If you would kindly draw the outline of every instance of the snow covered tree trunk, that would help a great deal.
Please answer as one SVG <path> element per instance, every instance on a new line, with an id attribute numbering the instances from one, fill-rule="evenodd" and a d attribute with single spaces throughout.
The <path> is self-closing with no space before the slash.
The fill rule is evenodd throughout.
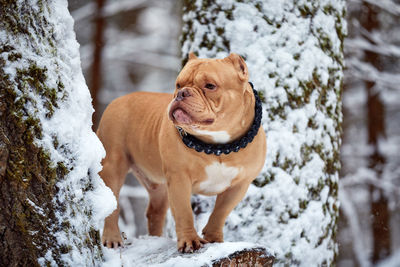
<path id="1" fill-rule="evenodd" d="M 0 261 L 2 266 L 19 266 L 56 265 L 62 266 L 93 265 L 102 258 L 102 253 L 97 223 L 110 213 L 116 204 L 111 192 L 104 184 L 97 174 L 101 167 L 100 161 L 105 152 L 91 128 L 91 115 L 93 111 L 90 96 L 81 71 L 78 46 L 73 29 L 73 22 L 68 12 L 66 1 L 18 1 L 0 0 L 0 178 Z"/>
<path id="2" fill-rule="evenodd" d="M 184 1 L 183 15 L 182 54 L 185 59 L 191 50 L 201 57 L 224 57 L 230 52 L 236 52 L 244 57 L 249 67 L 250 79 L 265 99 L 265 111 L 263 124 L 267 135 L 267 160 L 264 168 L 245 198 L 228 218 L 225 236 L 228 241 L 243 240 L 263 244 L 276 254 L 276 264 L 281 265 L 320 266 L 334 264 L 337 253 L 336 237 L 338 212 L 338 189 L 339 153 L 342 116 L 341 105 L 341 96 L 343 72 L 343 39 L 346 32 L 345 13 L 345 1 L 323 0 L 315 1 L 275 0 L 259 1 Z"/>

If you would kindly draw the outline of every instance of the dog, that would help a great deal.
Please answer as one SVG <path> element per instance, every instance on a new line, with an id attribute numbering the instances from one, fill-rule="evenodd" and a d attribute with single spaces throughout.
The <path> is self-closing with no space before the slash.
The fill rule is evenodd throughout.
<path id="1" fill-rule="evenodd" d="M 100 174 L 106 185 L 111 188 L 117 200 L 127 172 L 131 171 L 149 193 L 149 202 L 146 213 L 148 221 L 148 231 L 150 235 L 161 236 L 167 210 L 170 206 L 175 221 L 178 250 L 183 253 L 191 253 L 209 242 L 223 242 L 223 226 L 228 215 L 244 196 L 250 184 L 262 169 L 266 155 L 266 136 L 261 124 L 261 102 L 248 80 L 248 68 L 243 58 L 234 53 L 223 59 L 200 59 L 190 52 L 188 61 L 177 77 L 174 94 L 141 92 L 135 92 L 116 99 L 108 105 L 102 116 L 97 133 L 106 151 L 106 156 L 102 162 L 103 168 Z M 194 226 L 190 194 L 217 195 L 215 206 L 206 226 L 202 231 L 203 237 L 198 236 Z M 117 209 L 105 219 L 102 244 L 112 249 L 123 245 L 118 225 L 119 205 Z"/>

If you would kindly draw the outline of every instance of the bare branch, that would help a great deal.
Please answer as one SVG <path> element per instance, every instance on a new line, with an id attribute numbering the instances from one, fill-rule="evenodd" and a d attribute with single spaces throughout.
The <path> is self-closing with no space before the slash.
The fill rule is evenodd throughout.
<path id="1" fill-rule="evenodd" d="M 374 43 L 372 43 L 368 41 L 363 38 L 352 38 L 354 39 L 349 39 L 345 40 L 345 46 L 347 49 L 358 50 L 363 50 L 373 52 L 382 55 L 387 56 L 400 57 L 400 47 L 396 45 L 393 45 L 386 43 L 383 42 L 382 39 L 376 38 L 374 38 Z"/>
<path id="2" fill-rule="evenodd" d="M 346 76 L 350 74 L 352 78 L 353 77 L 367 81 L 375 82 L 387 87 L 394 89 L 399 90 L 400 79 L 399 75 L 395 73 L 391 73 L 383 71 L 379 71 L 372 65 L 362 61 L 355 58 L 351 58 L 346 61 L 347 66 L 350 71 L 351 72 L 346 74 Z"/>

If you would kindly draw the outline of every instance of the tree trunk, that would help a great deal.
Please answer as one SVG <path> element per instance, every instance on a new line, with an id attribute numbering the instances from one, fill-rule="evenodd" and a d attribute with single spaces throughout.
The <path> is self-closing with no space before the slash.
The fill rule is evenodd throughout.
<path id="1" fill-rule="evenodd" d="M 380 98 L 380 93 L 375 82 L 369 81 L 365 82 L 367 93 L 368 139 L 368 144 L 373 147 L 373 152 L 369 158 L 369 168 L 373 170 L 377 178 L 381 179 L 382 174 L 386 160 L 379 150 L 379 140 L 385 137 L 385 113 L 384 106 Z M 370 189 L 372 224 L 373 251 L 372 256 L 372 262 L 375 263 L 387 257 L 390 253 L 391 248 L 390 227 L 390 213 L 388 205 L 388 200 L 382 189 L 376 187 L 375 185 L 371 184 Z M 378 15 L 375 9 L 369 4 L 365 3 L 363 4 L 366 13 L 362 22 L 364 27 L 369 33 L 379 29 Z M 379 55 L 371 51 L 365 51 L 365 61 L 374 66 L 377 70 L 382 71 L 382 68 Z"/>
<path id="2" fill-rule="evenodd" d="M 93 115 L 93 130 L 96 130 L 100 119 L 100 114 L 95 110 L 99 110 L 99 106 L 98 95 L 100 91 L 102 83 L 102 52 L 104 44 L 103 38 L 105 27 L 105 19 L 103 14 L 103 10 L 106 0 L 96 0 L 97 8 L 95 18 L 95 32 L 93 40 L 94 46 L 94 50 L 92 67 L 91 74 L 91 84 L 90 89 L 93 100 L 92 102 L 94 107 L 95 111 Z"/>
<path id="3" fill-rule="evenodd" d="M 280 1 L 231 1 L 227 2 L 199 1 L 185 0 L 183 11 L 183 33 L 181 38 L 183 58 L 192 50 L 201 57 L 224 57 L 230 52 L 239 53 L 244 57 L 249 67 L 250 79 L 265 99 L 265 114 L 263 123 L 267 136 L 267 158 L 265 167 L 245 198 L 229 218 L 225 235 L 228 240 L 244 240 L 262 244 L 276 252 L 276 260 L 278 264 L 309 266 L 334 265 L 337 253 L 336 237 L 338 212 L 338 172 L 340 168 L 339 156 L 342 115 L 341 106 L 341 98 L 343 73 L 343 39 L 346 32 L 344 20 L 345 12 L 345 1 L 323 1 L 299 2 L 294 0 Z"/>
<path id="4" fill-rule="evenodd" d="M 111 197 L 97 175 L 100 168 L 100 160 L 104 152 L 95 135 L 90 129 L 90 119 L 92 111 L 89 94 L 82 75 L 77 43 L 73 31 L 73 22 L 67 10 L 67 2 L 58 0 L 52 1 L 16 1 L 0 0 L 0 182 L 1 186 L 0 201 L 0 261 L 2 266 L 75 265 L 93 265 L 97 261 L 102 259 L 99 238 L 97 220 L 107 216 L 98 211 L 99 207 L 94 203 L 96 199 L 95 195 L 104 191 L 106 197 Z M 111 207 L 106 207 L 106 213 L 110 211 Z"/>

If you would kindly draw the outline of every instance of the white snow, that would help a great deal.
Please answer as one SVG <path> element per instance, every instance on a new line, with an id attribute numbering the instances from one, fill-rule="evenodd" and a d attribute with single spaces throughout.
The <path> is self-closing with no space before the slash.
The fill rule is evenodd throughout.
<path id="1" fill-rule="evenodd" d="M 45 136 L 57 135 L 61 144 L 68 144 L 68 148 L 73 154 L 73 169 L 68 175 L 66 180 L 60 182 L 57 186 L 63 191 L 70 191 L 77 197 L 76 200 L 82 200 L 92 211 L 92 215 L 89 222 L 98 229 L 99 223 L 116 208 L 116 201 L 110 189 L 104 185 L 98 174 L 102 167 L 100 163 L 101 159 L 105 156 L 105 151 L 101 143 L 91 128 L 91 118 L 93 111 L 90 94 L 85 82 L 80 65 L 79 48 L 73 29 L 73 21 L 68 11 L 66 1 L 54 1 L 54 3 L 50 3 L 50 12 L 47 16 L 48 21 L 55 26 L 55 36 L 58 55 L 59 59 L 55 58 L 56 62 L 59 66 L 58 72 L 64 85 L 68 96 L 67 100 L 60 105 L 60 109 L 56 111 L 50 120 L 41 118 Z M 88 173 L 90 180 L 94 188 L 83 195 L 81 180 L 88 180 Z M 75 227 L 78 228 L 87 223 L 87 218 L 84 214 L 81 219 L 77 215 Z M 68 218 L 71 222 L 73 217 L 67 214 L 63 214 L 63 218 Z M 51 156 L 58 155 L 57 151 L 52 150 Z M 49 77 L 57 77 L 57 72 L 52 75 L 49 72 Z M 51 150 L 53 146 L 49 145 L 45 148 Z M 60 200 L 66 200 L 62 194 Z M 38 140 L 39 144 L 43 140 Z M 69 193 L 64 196 L 68 197 Z M 52 67 L 48 67 L 49 71 Z"/>

